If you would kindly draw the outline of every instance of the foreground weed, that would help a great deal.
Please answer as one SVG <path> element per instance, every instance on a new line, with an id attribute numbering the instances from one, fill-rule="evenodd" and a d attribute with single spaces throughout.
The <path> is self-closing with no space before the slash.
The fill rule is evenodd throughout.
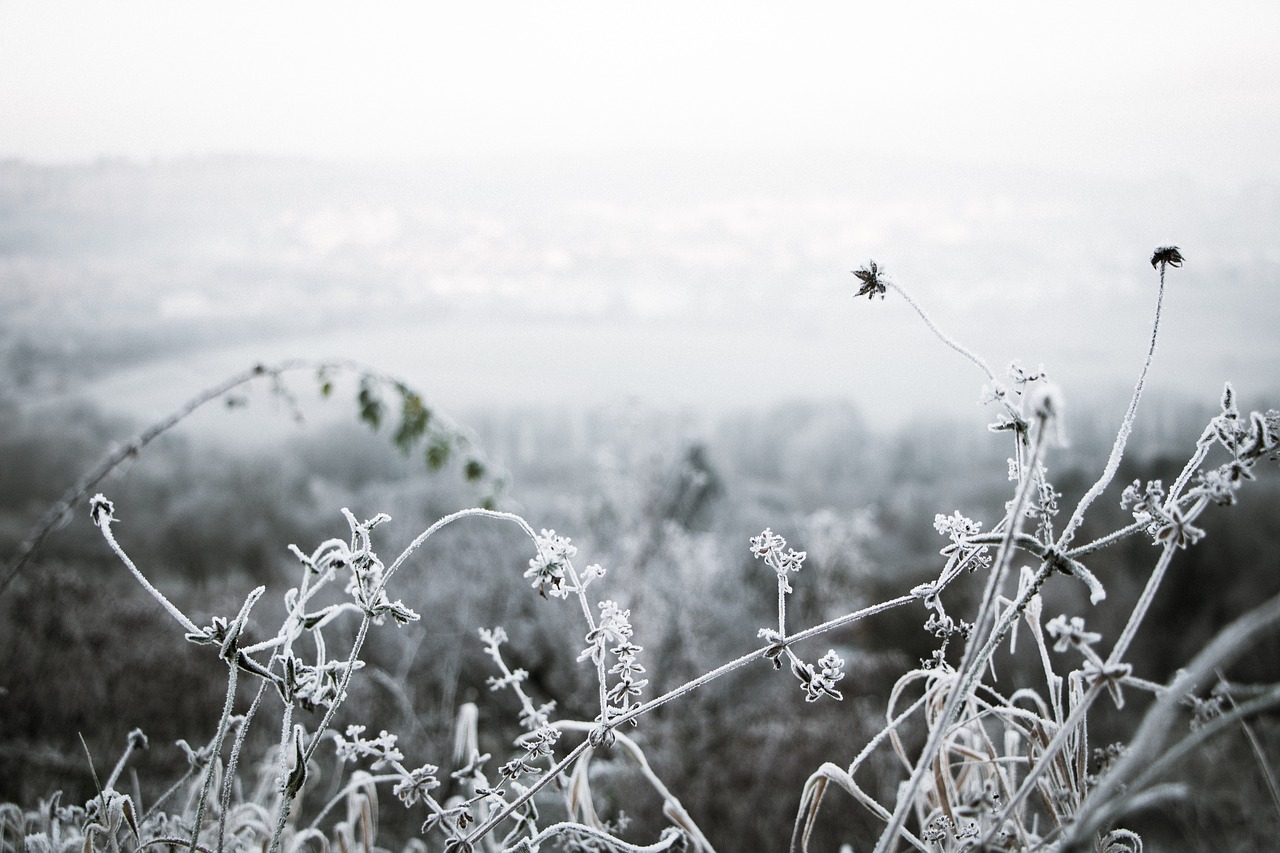
<path id="1" fill-rule="evenodd" d="M 1270 600 L 1229 626 L 1169 685 L 1154 684 L 1135 675 L 1125 657 L 1176 552 L 1198 543 L 1205 533 L 1194 523 L 1210 505 L 1230 505 L 1258 462 L 1280 458 L 1280 414 L 1275 409 L 1242 417 L 1231 385 L 1225 386 L 1220 413 L 1209 422 L 1173 485 L 1135 482 L 1123 491 L 1122 506 L 1132 511 L 1134 522 L 1090 543 L 1072 546 L 1087 511 L 1113 480 L 1129 438 L 1157 342 L 1167 269 L 1184 263 L 1178 247 L 1161 247 L 1150 259 L 1159 276 L 1157 305 L 1147 354 L 1103 472 L 1055 535 L 1058 493 L 1049 479 L 1045 452 L 1061 441 L 1061 398 L 1042 370 L 1030 373 L 1015 363 L 1001 382 L 982 359 L 940 331 L 919 305 L 874 262 L 857 271 L 860 296 L 899 292 L 943 342 L 980 367 L 989 382 L 982 399 L 1001 409 L 990 429 L 1012 433 L 1014 446 L 1008 474 L 1016 485 L 1005 515 L 985 534 L 980 524 L 958 513 L 937 517 L 936 528 L 951 541 L 940 553 L 947 559 L 937 579 L 912 590 L 929 613 L 924 627 L 942 641 L 933 657 L 900 679 L 886 711 L 886 726 L 846 768 L 827 763 L 808 780 L 792 845 L 806 850 L 826 788 L 833 782 L 886 824 L 875 850 L 890 851 L 905 843 L 917 849 L 1140 850 L 1141 838 L 1114 823 L 1134 808 L 1187 792 L 1156 783 L 1175 755 L 1204 740 L 1203 727 L 1169 748 L 1174 720 L 1185 706 L 1206 707 L 1199 695 L 1217 669 L 1244 653 L 1260 634 L 1280 621 L 1280 599 Z M 1084 583 L 1094 604 L 1106 597 L 1105 586 L 1083 563 L 1087 556 L 1131 536 L 1147 536 L 1160 551 L 1143 592 L 1109 653 L 1094 650 L 1104 639 L 1078 615 L 1043 618 L 1040 590 L 1056 574 Z M 1126 687 L 1156 696 L 1129 744 L 1090 747 L 1088 710 L 1104 694 L 1123 709 Z M 996 652 L 1007 638 L 1013 652 L 1018 622 L 1025 622 L 1044 677 L 1043 686 L 1002 694 L 994 682 Z M 907 775 L 894 803 L 883 804 L 866 794 L 853 778 L 873 751 L 889 743 Z M 956 620 L 943 608 L 942 593 L 962 575 L 984 569 L 988 577 L 972 621 Z M 1215 714 L 1239 720 L 1280 700 L 1280 687 L 1257 696 L 1252 707 L 1209 699 Z M 927 735 L 923 749 L 913 757 L 905 746 L 901 731 L 911 721 L 922 722 Z M 962 637 L 965 650 L 957 666 L 947 660 L 948 643 Z M 1220 682 L 1217 697 L 1231 697 L 1231 687 Z M 1215 450 L 1224 460 L 1208 462 Z M 1019 557 L 1031 562 L 1013 569 Z M 920 696 L 902 708 L 906 696 Z"/>
<path id="2" fill-rule="evenodd" d="M 988 525 L 956 511 L 935 518 L 943 560 L 936 578 L 887 600 L 797 631 L 787 625 L 787 603 L 808 556 L 769 529 L 747 539 L 748 551 L 771 571 L 777 594 L 777 623 L 758 628 L 759 647 L 654 697 L 630 610 L 597 593 L 607 572 L 597 564 L 576 568 L 577 546 L 551 529 L 538 532 L 519 515 L 485 508 L 463 510 L 435 521 L 388 565 L 377 556 L 373 531 L 390 519 L 384 514 L 362 521 L 343 509 L 349 536 L 325 541 L 309 553 L 293 547 L 302 580 L 283 594 L 287 615 L 273 636 L 249 637 L 249 615 L 266 590 L 252 590 L 239 611 L 198 626 L 148 580 L 115 539 L 116 508 L 101 494 L 90 501 L 90 514 L 111 549 L 194 643 L 208 646 L 229 672 L 226 701 L 210 743 L 186 749 L 191 770 L 163 799 L 144 811 L 137 795 L 115 790 L 124 758 L 89 804 L 64 808 L 56 795 L 32 812 L 0 808 L 5 845 L 19 836 L 30 850 L 111 849 L 375 849 L 380 786 L 421 816 L 423 837 L 412 849 L 531 852 L 544 849 L 647 851 L 713 849 L 711 842 L 628 733 L 646 714 L 757 660 L 791 672 L 806 702 L 838 701 L 857 686 L 845 683 L 845 661 L 834 652 L 803 654 L 805 641 L 895 608 L 920 607 L 938 648 L 898 680 L 887 702 L 884 725 L 846 766 L 829 760 L 818 767 L 802 790 L 791 848 L 807 850 L 832 783 L 884 825 L 875 850 L 1139 851 L 1143 839 L 1120 824 L 1133 809 L 1188 792 L 1163 780 L 1169 768 L 1210 737 L 1280 702 L 1280 685 L 1241 691 L 1218 674 L 1280 621 L 1280 596 L 1228 624 L 1166 685 L 1137 674 L 1127 655 L 1175 554 L 1204 538 L 1198 519 L 1212 506 L 1229 506 L 1260 463 L 1280 459 L 1280 411 L 1242 413 L 1231 385 L 1172 483 L 1134 481 L 1120 496 L 1133 521 L 1085 545 L 1074 542 L 1087 512 L 1112 484 L 1127 444 L 1155 351 L 1167 269 L 1184 263 L 1177 247 L 1161 247 L 1150 259 L 1160 278 L 1150 345 L 1103 471 L 1059 528 L 1060 496 L 1049 476 L 1052 451 L 1062 443 L 1062 397 L 1043 372 L 1013 365 L 999 378 L 983 359 L 940 330 L 917 303 L 874 262 L 856 272 L 862 297 L 900 293 L 945 344 L 982 369 L 988 383 L 982 399 L 998 408 L 991 430 L 1010 435 L 1012 495 L 1001 518 Z M 447 767 L 406 757 L 395 734 L 354 723 L 338 731 L 333 722 L 363 664 L 361 654 L 371 629 L 421 618 L 388 590 L 397 572 L 441 527 L 472 518 L 516 524 L 533 546 L 523 580 L 549 605 L 574 601 L 583 625 L 582 642 L 568 652 L 595 677 L 595 718 L 561 719 L 554 698 L 536 696 L 503 627 L 479 628 L 478 639 L 494 670 L 488 686 L 515 706 L 520 732 L 502 758 L 480 753 L 475 704 L 461 706 L 456 747 Z M 1107 597 L 1106 585 L 1085 563 L 1091 555 L 1130 537 L 1146 537 L 1158 551 L 1147 581 L 1119 636 L 1111 644 L 1078 613 L 1045 614 L 1041 592 L 1049 582 L 1080 583 L 1094 604 Z M 670 826 L 645 846 L 623 840 L 623 821 L 599 816 L 590 767 L 603 754 L 628 760 L 659 797 Z M 1104 697 L 1123 710 L 1129 690 L 1153 695 L 1127 743 L 1091 743 L 1088 712 Z M 245 734 L 268 699 L 282 703 L 275 750 L 258 761 L 259 785 L 244 784 Z M 340 763 L 358 765 L 308 824 L 299 819 L 323 747 Z M 876 752 L 888 752 L 901 773 L 892 799 L 879 800 L 859 785 L 858 773 Z M 1009 691 L 995 680 L 1000 649 L 1016 653 L 1019 626 L 1038 681 Z M 975 576 L 984 578 L 973 611 L 959 614 L 952 592 Z M 241 677 L 258 683 L 248 708 L 237 712 L 235 698 Z M 297 707 L 322 712 L 314 727 L 297 722 Z M 381 417 L 371 399 L 361 399 L 362 414 Z"/>

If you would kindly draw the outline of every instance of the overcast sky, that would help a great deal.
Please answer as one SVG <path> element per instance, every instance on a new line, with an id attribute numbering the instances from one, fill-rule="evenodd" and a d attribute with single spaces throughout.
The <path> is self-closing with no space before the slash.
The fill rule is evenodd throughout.
<path id="1" fill-rule="evenodd" d="M 1275 176 L 1280 120 L 1280 2 L 873 3 L 687 2 L 414 3 L 248 2 L 194 3 L 0 0 L 0 155 L 44 162 L 86 161 L 102 157 L 167 158 L 227 151 L 356 159 L 471 154 L 527 155 L 622 150 L 837 150 L 963 161 L 1013 162 L 1085 172 L 1176 173 L 1206 182 Z"/>

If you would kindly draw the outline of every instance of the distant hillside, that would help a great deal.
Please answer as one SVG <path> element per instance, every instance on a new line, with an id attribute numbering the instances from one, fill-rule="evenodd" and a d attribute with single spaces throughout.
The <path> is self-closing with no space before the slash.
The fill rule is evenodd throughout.
<path id="1" fill-rule="evenodd" d="M 1149 327 L 1156 283 L 1146 260 L 1155 244 L 1179 242 L 1189 262 L 1172 277 L 1155 383 L 1201 395 L 1229 377 L 1244 387 L 1272 384 L 1280 368 L 1274 330 L 1280 326 L 1280 186 L 1210 192 L 1174 182 L 1132 185 L 1043 173 L 904 172 L 884 163 L 810 162 L 753 182 L 750 195 L 734 188 L 751 163 L 690 160 L 442 163 L 387 167 L 226 157 L 145 164 L 111 161 L 72 168 L 0 162 L 0 342 L 4 358 L 33 388 L 69 383 L 182 353 L 231 349 L 230 360 L 248 358 L 268 344 L 335 355 L 376 355 L 467 397 L 606 394 L 734 402 L 799 396 L 853 398 L 874 412 L 885 381 L 910 375 L 917 398 L 896 399 L 897 419 L 933 406 L 968 411 L 983 378 L 950 357 L 902 302 L 853 303 L 850 270 L 874 256 L 932 312 L 939 323 L 1000 367 L 1013 358 L 1045 366 L 1076 395 L 1122 390 L 1135 374 Z"/>

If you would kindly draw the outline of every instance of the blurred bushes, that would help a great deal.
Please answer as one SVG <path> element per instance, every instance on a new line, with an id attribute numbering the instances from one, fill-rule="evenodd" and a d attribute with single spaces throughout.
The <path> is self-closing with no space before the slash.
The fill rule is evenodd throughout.
<path id="1" fill-rule="evenodd" d="M 193 741 L 208 737 L 222 699 L 225 667 L 185 642 L 150 595 L 105 564 L 45 562 L 15 583 L 0 602 L 0 729 L 5 733 L 0 751 L 0 797 L 27 804 L 62 789 L 69 802 L 82 802 L 94 793 L 88 762 L 78 736 L 83 734 L 100 774 L 111 766 L 122 750 L 128 730 L 141 726 L 156 748 L 139 763 L 140 772 L 152 771 L 163 780 L 175 778 L 181 767 L 172 743 L 181 737 Z"/>

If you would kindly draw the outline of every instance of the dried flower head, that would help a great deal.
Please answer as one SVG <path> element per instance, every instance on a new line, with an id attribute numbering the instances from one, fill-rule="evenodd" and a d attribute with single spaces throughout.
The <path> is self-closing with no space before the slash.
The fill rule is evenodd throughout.
<path id="1" fill-rule="evenodd" d="M 115 520 L 113 503 L 100 493 L 96 493 L 91 499 L 90 504 L 90 516 L 93 523 L 97 526 L 102 527 L 105 523 L 109 523 Z"/>
<path id="2" fill-rule="evenodd" d="M 1152 256 L 1151 261 L 1153 268 L 1158 268 L 1163 265 L 1172 266 L 1177 268 L 1182 266 L 1184 259 L 1177 246 L 1164 246 L 1156 249 Z"/>
<path id="3" fill-rule="evenodd" d="M 1062 417 L 1064 408 L 1063 395 L 1056 384 L 1045 382 L 1037 385 L 1030 398 L 1031 410 L 1041 425 L 1041 437 L 1052 446 L 1065 446 L 1066 442 L 1062 424 Z"/>
<path id="4" fill-rule="evenodd" d="M 870 299 L 878 294 L 883 298 L 887 288 L 885 282 L 880 279 L 884 272 L 874 260 L 870 260 L 866 266 L 852 272 L 863 283 L 855 295 L 855 297 L 866 295 Z"/>

